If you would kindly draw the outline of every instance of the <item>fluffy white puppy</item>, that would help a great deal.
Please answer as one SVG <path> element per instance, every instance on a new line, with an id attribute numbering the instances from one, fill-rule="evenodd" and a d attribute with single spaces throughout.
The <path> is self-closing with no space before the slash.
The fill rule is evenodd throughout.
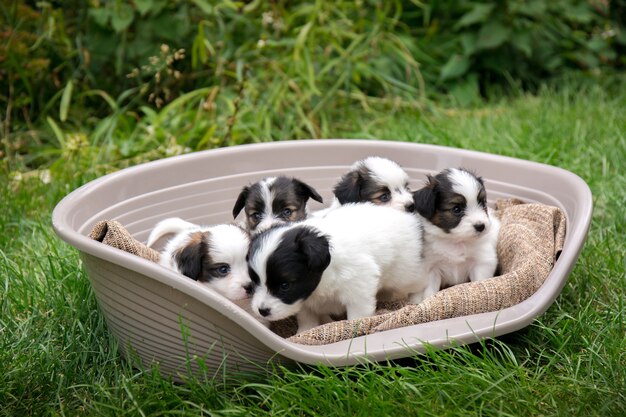
<path id="1" fill-rule="evenodd" d="M 241 300 L 249 297 L 252 290 L 252 284 L 249 276 L 246 258 L 250 241 L 248 235 L 240 226 L 232 224 L 224 224 L 206 227 L 196 225 L 178 218 L 168 218 L 158 223 L 152 231 L 148 239 L 147 246 L 151 247 L 161 237 L 168 234 L 175 234 L 166 244 L 160 253 L 160 264 L 208 286 L 231 300 Z"/>
<path id="2" fill-rule="evenodd" d="M 347 318 L 352 319 L 374 315 L 376 306 L 376 294 L 381 290 L 388 290 L 403 298 L 408 297 L 411 302 L 418 303 L 431 294 L 426 289 L 430 288 L 422 272 L 421 257 L 422 227 L 416 215 L 387 207 L 363 203 L 343 205 L 319 218 L 312 217 L 298 223 L 274 227 L 256 237 L 252 242 L 249 254 L 249 274 L 255 286 L 252 301 L 252 311 L 258 316 L 270 321 L 275 321 L 297 314 L 299 332 L 306 330 L 328 321 L 330 316 L 347 313 Z"/>
<path id="3" fill-rule="evenodd" d="M 469 171 L 462 169 L 446 169 L 434 176 L 429 175 L 425 186 L 414 193 L 415 210 L 423 220 L 424 230 L 423 266 L 428 274 L 429 281 L 434 287 L 430 291 L 469 281 L 479 281 L 494 276 L 498 263 L 496 247 L 500 223 L 487 206 L 487 193 L 482 179 Z"/>

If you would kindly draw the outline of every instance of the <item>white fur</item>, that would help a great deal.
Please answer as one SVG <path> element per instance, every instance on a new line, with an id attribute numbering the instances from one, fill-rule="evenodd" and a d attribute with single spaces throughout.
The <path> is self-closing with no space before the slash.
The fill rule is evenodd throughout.
<path id="1" fill-rule="evenodd" d="M 244 288 L 252 283 L 248 273 L 246 258 L 249 245 L 249 236 L 240 227 L 232 224 L 224 224 L 212 226 L 201 226 L 190 223 L 179 218 L 168 218 L 158 223 L 151 233 L 148 239 L 148 247 L 166 234 L 176 234 L 166 244 L 160 253 L 160 264 L 177 272 L 181 272 L 174 258 L 176 251 L 190 243 L 190 235 L 195 232 L 209 233 L 209 245 L 210 256 L 215 264 L 228 264 L 231 272 L 226 276 L 221 278 L 214 278 L 207 282 L 200 282 L 231 300 L 241 300 L 249 297 Z"/>
<path id="2" fill-rule="evenodd" d="M 159 222 L 151 232 L 149 236 L 146 245 L 151 248 L 160 238 L 168 234 L 177 234 L 183 231 L 187 230 L 191 230 L 198 227 L 196 224 L 191 223 L 179 218 L 169 218 Z"/>
<path id="3" fill-rule="evenodd" d="M 451 169 L 448 177 L 453 185 L 453 191 L 464 196 L 466 200 L 466 206 L 465 213 L 460 223 L 448 233 L 424 219 L 424 265 L 429 277 L 429 281 L 434 288 L 446 287 L 469 281 L 475 282 L 493 277 L 498 263 L 496 247 L 500 226 L 500 222 L 491 209 L 485 210 L 478 204 L 477 197 L 481 186 L 473 175 L 463 170 Z M 479 223 L 485 224 L 485 230 L 478 234 L 474 225 Z"/>
<path id="4" fill-rule="evenodd" d="M 386 158 L 378 157 L 373 156 L 355 163 L 352 167 L 353 170 L 360 166 L 364 166 L 370 170 L 379 183 L 384 184 L 391 190 L 391 201 L 386 205 L 404 211 L 407 204 L 412 204 L 413 200 L 412 194 L 408 189 L 409 177 L 407 173 L 395 162 Z"/>
<path id="5" fill-rule="evenodd" d="M 347 204 L 327 213 L 323 218 L 310 218 L 302 222 L 275 229 L 264 235 L 261 248 L 253 254 L 249 265 L 259 274 L 260 284 L 256 287 L 252 300 L 252 310 L 258 315 L 259 308 L 271 308 L 271 314 L 265 318 L 274 321 L 297 314 L 299 333 L 329 320 L 329 315 L 347 313 L 347 319 L 353 319 L 373 315 L 376 307 L 376 293 L 381 290 L 390 290 L 403 298 L 408 296 L 411 302 L 418 303 L 431 294 L 421 263 L 421 232 L 420 221 L 415 215 L 383 206 L 378 206 L 368 203 Z M 266 286 L 266 260 L 277 247 L 286 231 L 299 225 L 311 226 L 329 238 L 331 259 L 330 264 L 323 273 L 320 283 L 308 298 L 289 305 L 269 293 Z"/>
<path id="6" fill-rule="evenodd" d="M 407 205 L 413 204 L 413 197 L 411 192 L 407 186 L 410 180 L 408 174 L 395 162 L 386 158 L 375 156 L 371 156 L 353 163 L 348 172 L 358 171 L 365 168 L 372 173 L 372 180 L 374 180 L 390 189 L 391 199 L 385 205 L 405 212 Z M 323 217 L 329 212 L 341 206 L 341 204 L 335 196 L 330 205 L 326 208 L 310 213 L 314 217 Z"/>
<path id="7" fill-rule="evenodd" d="M 255 234 L 260 233 L 276 224 L 281 224 L 286 222 L 277 215 L 272 212 L 272 203 L 274 199 L 274 195 L 270 187 L 274 182 L 277 177 L 266 177 L 259 182 L 262 195 L 265 203 L 264 206 L 263 218 L 258 224 L 254 231 Z"/>
<path id="8" fill-rule="evenodd" d="M 330 212 L 336 209 L 337 208 L 342 206 L 338 199 L 334 196 L 333 199 L 330 205 L 330 206 L 324 208 L 319 210 L 314 211 L 309 214 L 309 217 L 314 218 L 320 218 L 324 217 Z"/>

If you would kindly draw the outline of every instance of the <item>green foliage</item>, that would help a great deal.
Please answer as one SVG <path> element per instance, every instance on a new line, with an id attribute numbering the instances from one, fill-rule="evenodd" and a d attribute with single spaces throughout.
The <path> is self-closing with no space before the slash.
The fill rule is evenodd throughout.
<path id="1" fill-rule="evenodd" d="M 65 30 L 63 10 L 55 9 L 45 2 L 40 10 L 35 10 L 21 2 L 3 2 L 0 6 L 0 107 L 7 110 L 2 112 L 2 133 L 5 138 L 11 130 L 31 127 L 33 116 L 32 112 L 56 94 L 57 89 L 62 86 L 67 77 L 68 60 L 71 60 L 76 52 L 71 45 L 72 41 Z M 13 144 L 13 151 L 18 151 L 19 144 Z"/>
<path id="2" fill-rule="evenodd" d="M 622 25 L 602 2 L 581 0 L 545 2 L 529 0 L 439 2 L 403 0 L 314 1 L 239 2 L 211 0 L 178 1 L 174 0 L 108 0 L 49 2 L 16 1 L 0 6 L 0 105 L 7 110 L 2 115 L 0 156 L 8 156 L 10 166 L 26 169 L 53 168 L 62 163 L 70 148 L 77 169 L 86 169 L 88 155 L 98 155 L 119 166 L 182 152 L 243 143 L 291 138 L 333 136 L 329 128 L 341 115 L 336 111 L 357 104 L 367 111 L 381 108 L 390 111 L 409 108 L 420 111 L 432 100 L 446 101 L 450 96 L 458 105 L 472 105 L 495 89 L 511 87 L 533 88 L 543 80 L 572 68 L 598 72 L 625 65 L 619 53 L 626 44 Z M 610 2 L 611 10 L 619 11 L 622 3 Z"/>
<path id="3" fill-rule="evenodd" d="M 474 102 L 494 84 L 506 84 L 520 82 L 524 88 L 533 88 L 548 77 L 556 75 L 568 68 L 595 70 L 607 65 L 625 65 L 618 58 L 616 51 L 626 40 L 624 29 L 619 21 L 611 21 L 608 2 L 558 0 L 547 2 L 539 0 L 473 1 L 466 0 L 452 3 L 431 1 L 420 7 L 420 13 L 406 22 L 412 25 L 425 19 L 425 30 L 418 44 L 440 62 L 437 85 L 451 92 L 461 105 Z"/>

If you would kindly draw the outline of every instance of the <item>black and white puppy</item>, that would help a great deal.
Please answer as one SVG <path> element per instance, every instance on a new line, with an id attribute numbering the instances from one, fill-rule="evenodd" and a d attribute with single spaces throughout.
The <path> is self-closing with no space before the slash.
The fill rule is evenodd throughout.
<path id="1" fill-rule="evenodd" d="M 498 263 L 496 249 L 500 223 L 487 206 L 487 193 L 482 179 L 466 169 L 446 169 L 434 176 L 429 175 L 425 186 L 413 194 L 416 212 L 422 217 L 424 225 L 424 246 L 423 250 L 424 260 L 423 266 L 428 274 L 430 283 L 437 289 L 469 281 L 479 281 L 494 276 Z"/>
<path id="2" fill-rule="evenodd" d="M 149 235 L 147 246 L 151 247 L 160 238 L 168 234 L 175 234 L 166 244 L 160 252 L 160 264 L 208 286 L 233 301 L 249 298 L 252 290 L 252 284 L 249 276 L 246 258 L 250 242 L 247 232 L 237 225 L 231 224 L 226 224 L 204 227 L 196 225 L 178 218 L 168 218 L 158 223 Z"/>
<path id="3" fill-rule="evenodd" d="M 314 188 L 297 179 L 283 176 L 265 178 L 251 185 L 243 187 L 233 208 L 233 217 L 236 218 L 243 208 L 245 215 L 245 225 L 249 232 L 258 233 L 276 224 L 298 221 L 307 217 L 307 202 L 309 198 L 321 203 L 323 199 Z"/>
<path id="4" fill-rule="evenodd" d="M 348 320 L 373 315 L 375 311 L 377 291 L 391 291 L 400 298 L 408 297 L 411 302 L 418 303 L 431 294 L 425 291 L 428 287 L 421 263 L 422 228 L 419 219 L 413 214 L 383 206 L 363 203 L 343 205 L 329 212 L 323 217 L 311 217 L 301 222 L 272 228 L 253 239 L 249 254 L 249 274 L 255 285 L 252 300 L 252 312 L 272 322 L 297 314 L 299 332 L 306 330 L 328 321 L 331 315 L 347 314 Z"/>
<path id="5" fill-rule="evenodd" d="M 412 193 L 409 189 L 409 175 L 395 162 L 386 158 L 373 156 L 355 162 L 347 173 L 343 175 L 339 181 L 334 187 L 333 192 L 339 204 L 363 202 L 369 202 L 380 205 L 386 205 L 398 209 L 413 212 L 413 198 Z"/>

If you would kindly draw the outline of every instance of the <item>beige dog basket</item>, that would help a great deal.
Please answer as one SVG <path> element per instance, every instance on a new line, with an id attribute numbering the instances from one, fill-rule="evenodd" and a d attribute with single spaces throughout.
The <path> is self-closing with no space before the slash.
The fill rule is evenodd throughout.
<path id="1" fill-rule="evenodd" d="M 405 357 L 424 350 L 426 344 L 443 347 L 501 335 L 525 327 L 546 310 L 560 292 L 582 248 L 591 219 L 592 202 L 589 188 L 577 175 L 556 167 L 511 158 L 438 146 L 382 141 L 344 140 L 306 140 L 240 146 L 190 154 L 144 164 L 105 176 L 76 190 L 59 203 L 53 213 L 53 226 L 61 238 L 80 250 L 81 257 L 110 330 L 118 340 L 122 355 L 138 359 L 144 365 L 157 360 L 163 373 L 176 377 L 189 371 L 229 372 L 258 369 L 270 362 L 322 363 L 335 366 Z M 463 284 L 442 291 L 417 306 L 396 303 L 381 305 L 376 316 L 354 321 L 337 321 L 295 336 L 289 321 L 267 329 L 241 308 L 211 290 L 155 263 L 155 253 L 142 246 L 153 226 L 164 218 L 175 216 L 200 224 L 231 222 L 231 209 L 242 186 L 268 175 L 293 175 L 312 185 L 330 203 L 332 186 L 354 161 L 374 154 L 396 160 L 409 174 L 414 189 L 421 185 L 426 175 L 448 167 L 463 167 L 475 170 L 485 179 L 490 204 L 498 206 L 504 229 L 498 249 L 502 275 L 482 282 Z M 313 210 L 323 207 L 314 201 L 309 208 Z M 97 224 L 104 219 L 118 222 Z"/>

